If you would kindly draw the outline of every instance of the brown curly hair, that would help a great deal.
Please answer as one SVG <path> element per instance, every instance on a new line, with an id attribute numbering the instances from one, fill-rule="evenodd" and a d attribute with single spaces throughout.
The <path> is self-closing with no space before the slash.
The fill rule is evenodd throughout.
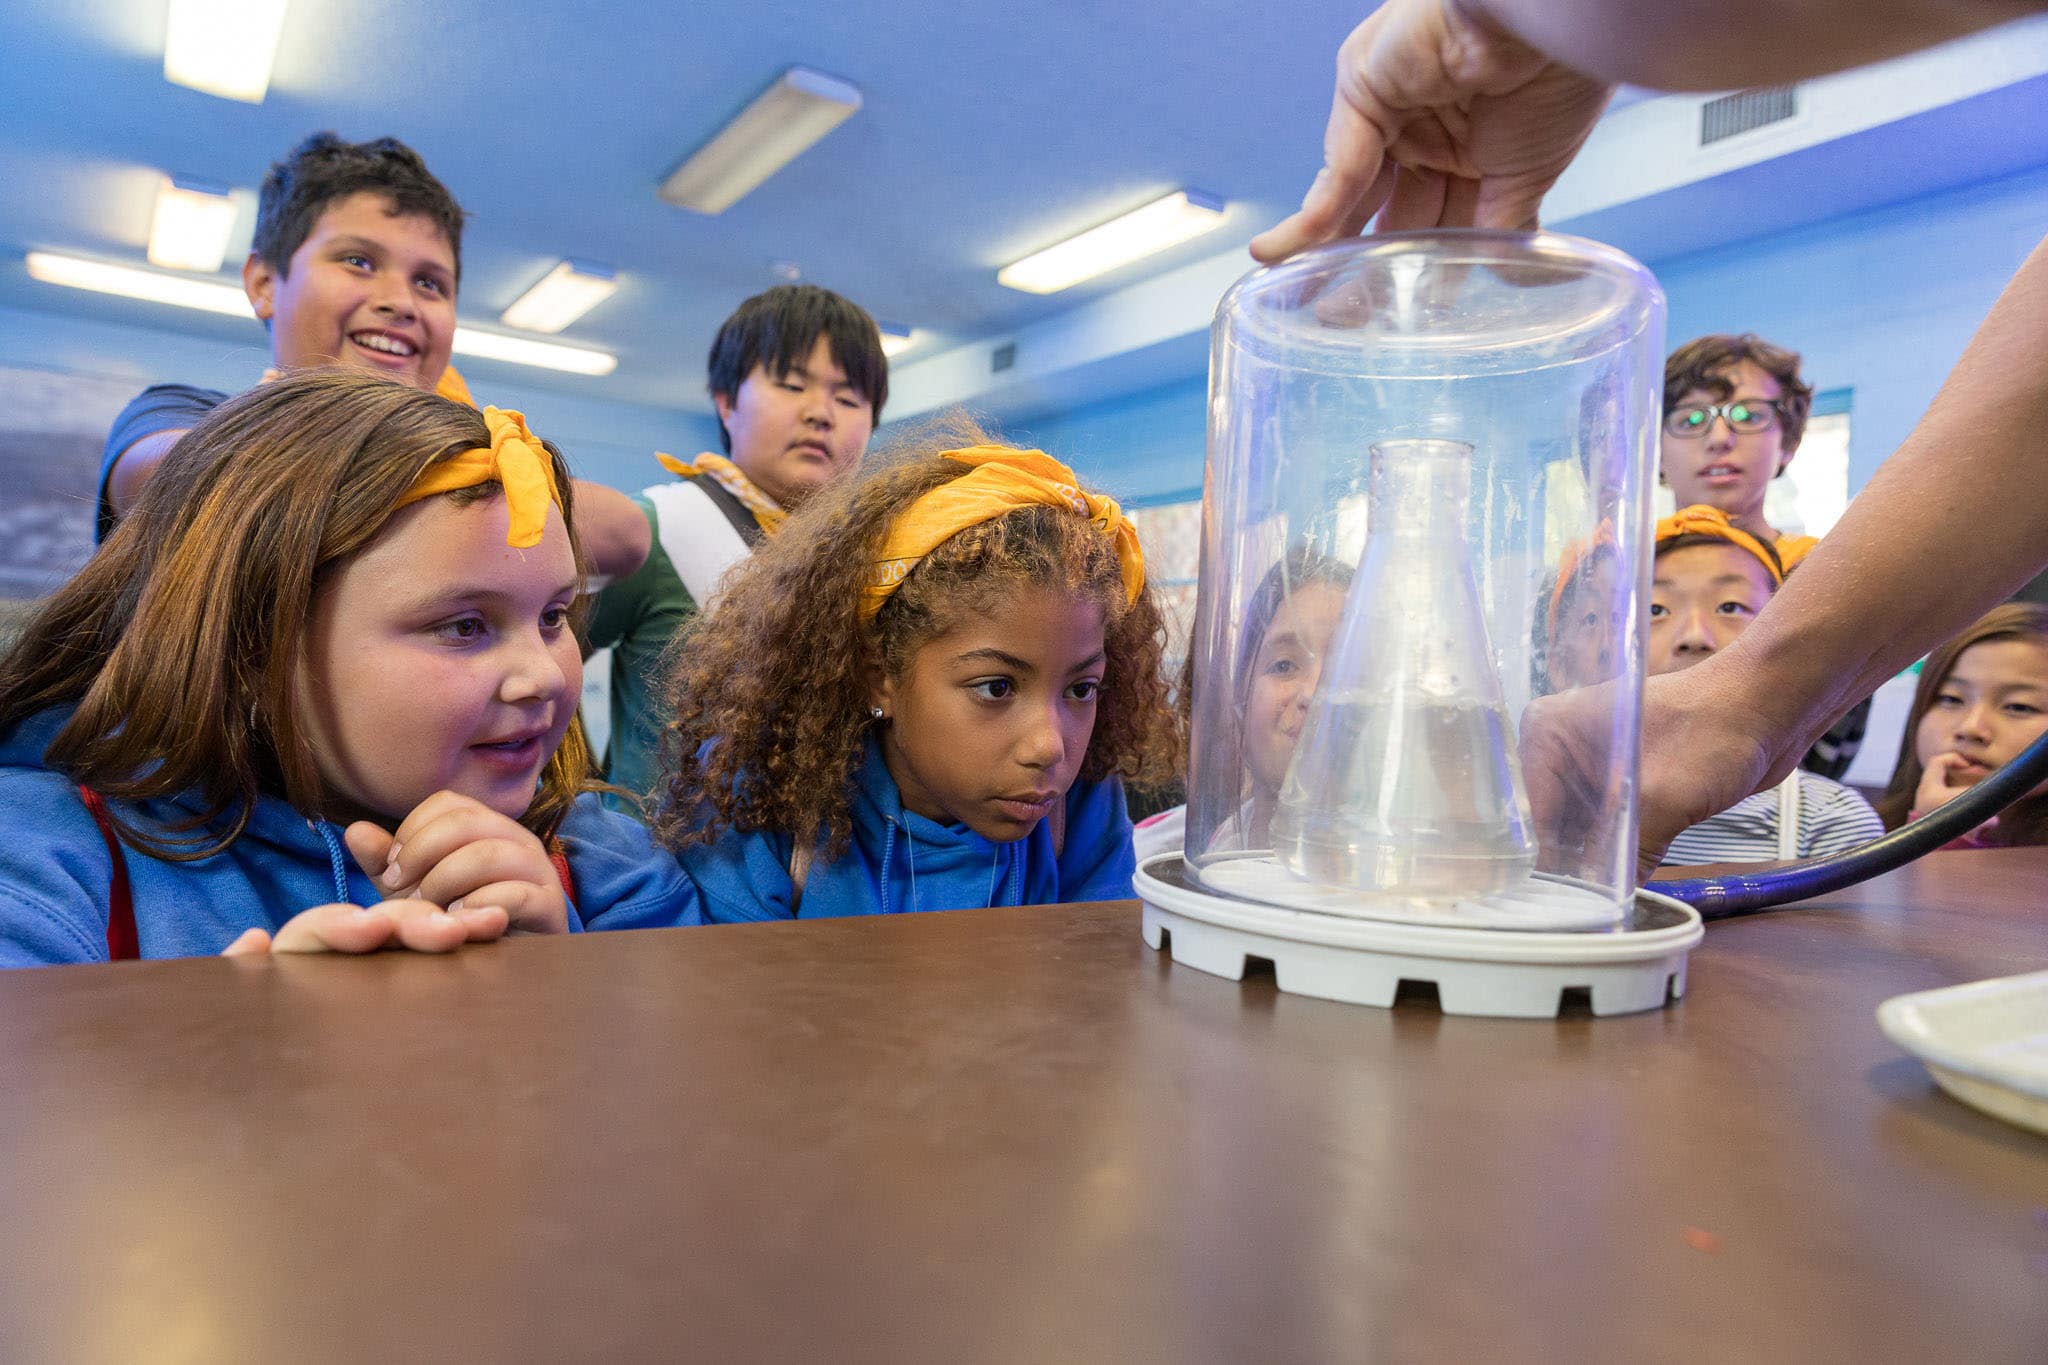
<path id="1" fill-rule="evenodd" d="M 344 563 L 372 543 L 423 469 L 492 440 L 479 411 L 379 376 L 338 367 L 289 374 L 215 407 L 175 444 L 127 516 L 81 571 L 41 605 L 0 665 L 0 736 L 49 707 L 74 708 L 46 751 L 48 765 L 103 796 L 136 801 L 197 793 L 201 813 L 161 829 L 139 826 L 109 807 L 121 841 L 151 857 L 180 862 L 210 857 L 239 838 L 260 795 L 280 796 L 303 814 L 324 815 L 337 808 L 293 702 L 315 600 Z M 594 789 L 588 747 L 579 721 L 547 764 L 522 824 L 544 839 L 552 835 L 581 791 Z M 573 528 L 570 476 L 559 452 L 547 446 L 580 573 L 584 563 Z M 493 482 L 440 495 L 464 504 L 499 491 Z"/>
<path id="2" fill-rule="evenodd" d="M 827 859 L 841 857 L 851 837 L 851 809 L 874 679 L 901 677 L 920 646 L 1025 586 L 1087 594 L 1104 607 L 1106 665 L 1094 727 L 1079 777 L 1154 782 L 1170 779 L 1179 766 L 1179 726 L 1161 670 L 1166 630 L 1149 585 L 1127 603 L 1113 540 L 1085 518 L 1048 506 L 1023 508 L 957 533 L 917 564 L 870 622 L 860 615 L 861 588 L 892 524 L 915 499 L 967 472 L 939 452 L 989 441 L 966 419 L 949 418 L 923 428 L 804 503 L 775 538 L 732 572 L 713 610 L 697 619 L 675 645 L 666 696 L 675 717 L 663 737 L 663 766 L 670 774 L 652 821 L 658 838 L 671 847 L 711 841 L 723 830 L 825 834 Z"/>

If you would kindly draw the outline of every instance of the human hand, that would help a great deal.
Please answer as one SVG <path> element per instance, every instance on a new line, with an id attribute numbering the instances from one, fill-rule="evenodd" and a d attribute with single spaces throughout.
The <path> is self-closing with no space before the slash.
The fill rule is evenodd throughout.
<path id="1" fill-rule="evenodd" d="M 1756 713 L 1711 689 L 1694 686 L 1703 666 L 1645 680 L 1637 796 L 1639 819 L 1638 874 L 1648 877 L 1676 835 L 1783 776 L 1771 772 L 1779 747 L 1750 727 Z M 1627 778 L 1611 757 L 1618 748 L 1613 735 L 1617 682 L 1607 682 L 1535 699 L 1523 716 L 1520 739 L 1521 761 L 1545 868 L 1559 871 L 1601 831 L 1598 817 L 1619 807 L 1618 785 Z"/>
<path id="2" fill-rule="evenodd" d="M 389 896 L 419 899 L 458 912 L 473 907 L 498 907 L 507 913 L 510 933 L 566 933 L 567 903 L 557 871 L 540 839 L 516 821 L 467 796 L 444 790 L 425 799 L 392 833 L 369 821 L 357 821 L 344 832 L 345 841 L 363 869 Z"/>
<path id="3" fill-rule="evenodd" d="M 313 907 L 293 917 L 273 935 L 260 928 L 249 928 L 224 950 L 222 956 L 247 956 L 286 952 L 304 953 L 329 952 L 360 954 L 391 947 L 442 954 L 469 942 L 493 941 L 507 932 L 507 913 L 498 906 L 481 906 L 450 912 L 426 901 L 398 900 L 365 907 L 337 903 Z"/>
<path id="4" fill-rule="evenodd" d="M 1467 0 L 1388 0 L 1353 31 L 1338 53 L 1335 97 L 1325 137 L 1325 164 L 1295 214 L 1252 241 L 1252 255 L 1268 265 L 1316 244 L 1358 234 L 1377 213 L 1382 231 L 1465 225 L 1511 229 L 1536 227 L 1540 201 L 1583 144 L 1607 103 L 1613 87 L 1569 69 L 1473 12 Z"/>
<path id="5" fill-rule="evenodd" d="M 1967 790 L 1971 784 L 1957 780 L 1958 771 L 1972 767 L 1982 776 L 1982 767 L 1952 751 L 1944 751 L 1932 757 L 1926 764 L 1912 804 L 1912 810 L 1916 817 L 1933 811 Z"/>

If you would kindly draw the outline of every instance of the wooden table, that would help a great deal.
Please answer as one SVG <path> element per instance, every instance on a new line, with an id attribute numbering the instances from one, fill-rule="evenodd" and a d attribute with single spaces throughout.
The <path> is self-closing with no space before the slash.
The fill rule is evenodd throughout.
<path id="1" fill-rule="evenodd" d="M 1136 906 L 1115 904 L 522 941 L 439 959 L 188 961 L 0 975 L 0 1361 L 749 1359 L 895 1361 L 2048 1360 L 2048 1143 L 1958 1106 L 1877 1032 L 1873 1006 L 1904 991 L 2048 966 L 2048 850 L 1944 854 L 1850 894 L 1709 929 L 1683 1003 L 1653 1015 L 1524 1023 L 1339 1006 L 1179 969 L 1140 945 Z"/>

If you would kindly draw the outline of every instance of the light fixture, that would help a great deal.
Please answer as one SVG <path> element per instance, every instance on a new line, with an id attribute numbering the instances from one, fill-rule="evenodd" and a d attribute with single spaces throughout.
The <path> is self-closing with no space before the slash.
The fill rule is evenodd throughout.
<path id="1" fill-rule="evenodd" d="M 547 334 L 558 333 L 615 292 L 618 285 L 613 272 L 608 268 L 577 261 L 563 260 L 502 313 L 500 320 L 507 327 Z"/>
<path id="2" fill-rule="evenodd" d="M 211 280 L 169 274 L 54 253 L 30 251 L 24 260 L 29 276 L 48 283 L 231 316 L 251 317 L 250 305 L 241 287 Z M 456 327 L 452 344 L 453 353 L 592 376 L 609 375 L 617 366 L 617 356 L 608 352 L 478 330 L 467 326 Z"/>
<path id="3" fill-rule="evenodd" d="M 617 357 L 610 352 L 483 331 L 467 326 L 457 326 L 451 346 L 455 354 L 471 356 L 592 376 L 607 375 L 617 367 Z"/>
<path id="4" fill-rule="evenodd" d="M 231 285 L 211 280 L 179 276 L 45 252 L 30 251 L 24 260 L 30 277 L 53 284 L 221 314 L 251 316 L 250 304 L 239 284 Z"/>
<path id="5" fill-rule="evenodd" d="M 916 334 L 913 328 L 896 323 L 886 322 L 877 322 L 883 354 L 887 358 L 893 358 L 913 346 L 916 340 Z"/>
<path id="6" fill-rule="evenodd" d="M 1002 268 L 997 282 L 1012 289 L 1038 294 L 1050 294 L 1191 239 L 1218 227 L 1224 219 L 1224 202 L 1199 192 L 1183 190 L 1163 197 L 1090 230 L 1046 248 Z"/>
<path id="7" fill-rule="evenodd" d="M 668 176 L 658 191 L 661 199 L 706 215 L 721 213 L 823 137 L 862 106 L 860 89 L 841 79 L 799 66 L 789 68 L 767 89 Z"/>
<path id="8" fill-rule="evenodd" d="M 265 99 L 288 0 L 170 0 L 163 72 L 168 81 L 224 98 L 258 105 Z"/>
<path id="9" fill-rule="evenodd" d="M 147 250 L 148 261 L 162 267 L 211 274 L 220 271 L 236 221 L 237 205 L 228 189 L 177 177 L 167 177 L 158 189 Z"/>

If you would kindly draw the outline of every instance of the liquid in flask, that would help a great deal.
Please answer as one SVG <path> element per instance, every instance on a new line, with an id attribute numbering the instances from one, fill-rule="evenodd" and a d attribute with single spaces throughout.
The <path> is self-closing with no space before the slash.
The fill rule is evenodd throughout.
<path id="1" fill-rule="evenodd" d="M 1466 515 L 1473 449 L 1462 441 L 1417 439 L 1381 441 L 1371 449 L 1367 542 L 1279 798 L 1272 829 L 1276 858 L 1299 878 L 1380 895 L 1452 901 L 1502 891 L 1528 878 L 1536 861 L 1528 806 L 1510 724 L 1467 548 Z"/>

